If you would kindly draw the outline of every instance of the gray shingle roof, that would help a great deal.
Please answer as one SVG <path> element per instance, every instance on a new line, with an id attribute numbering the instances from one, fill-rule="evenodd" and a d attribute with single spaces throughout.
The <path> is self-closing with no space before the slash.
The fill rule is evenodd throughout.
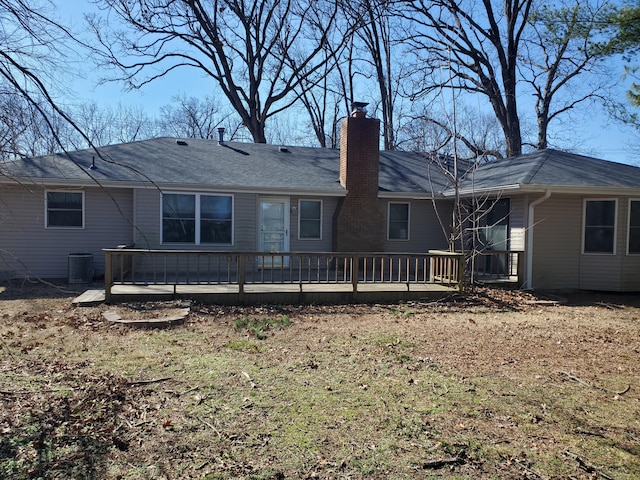
<path id="1" fill-rule="evenodd" d="M 466 180 L 465 187 L 479 189 L 491 189 L 509 185 L 551 187 L 613 187 L 640 188 L 640 168 L 633 166 L 551 149 L 546 149 L 523 155 L 489 163 L 481 166 Z"/>
<path id="2" fill-rule="evenodd" d="M 311 191 L 342 195 L 345 189 L 339 185 L 339 150 L 304 147 L 281 147 L 263 144 L 226 142 L 220 146 L 216 140 L 192 139 L 181 141 L 182 145 L 173 138 L 164 137 L 136 142 L 99 147 L 100 156 L 90 149 L 72 152 L 68 156 L 60 154 L 16 161 L 4 165 L 5 172 L 22 177 L 34 177 L 42 179 L 86 180 L 91 177 L 100 182 L 153 183 L 157 185 L 182 185 L 188 187 L 238 189 L 249 189 L 263 191 Z M 427 159 L 419 153 L 380 152 L 380 189 L 391 192 L 430 192 L 430 184 L 427 178 Z M 441 189 L 445 186 L 444 178 L 432 180 Z M 89 168 L 95 162 L 95 168 Z"/>
<path id="3" fill-rule="evenodd" d="M 24 176 L 36 176 L 43 178 L 86 179 L 90 175 L 98 181 L 142 183 L 152 182 L 158 185 L 180 185 L 198 187 L 247 189 L 252 188 L 289 190 L 306 189 L 341 192 L 338 180 L 337 152 L 331 150 L 295 147 L 282 151 L 276 145 L 229 143 L 219 146 L 217 141 L 196 139 L 185 140 L 186 145 L 179 145 L 174 138 L 159 138 L 149 140 L 108 146 L 99 148 L 100 156 L 94 150 L 83 150 L 69 153 L 72 162 L 61 154 L 16 162 L 14 172 Z M 89 168 L 95 158 L 95 169 Z"/>
<path id="4" fill-rule="evenodd" d="M 70 157 L 60 154 L 0 164 L 0 174 L 45 180 L 86 181 L 92 178 L 101 183 L 111 185 L 125 182 L 132 185 L 153 183 L 159 186 L 194 188 L 280 192 L 311 192 L 342 196 L 345 192 L 339 183 L 339 150 L 305 147 L 279 147 L 274 145 L 230 142 L 220 146 L 216 140 L 188 139 L 183 146 L 173 138 L 164 137 L 136 142 L 101 147 L 99 156 L 91 149 L 69 153 Z M 481 165 L 463 181 L 463 188 L 479 190 L 500 188 L 505 186 L 578 187 L 627 187 L 640 189 L 640 168 L 579 155 L 549 149 Z M 426 155 L 411 152 L 381 151 L 380 156 L 380 192 L 429 195 L 432 190 L 437 194 L 448 189 L 446 178 Z M 89 168 L 95 161 L 95 168 Z"/>

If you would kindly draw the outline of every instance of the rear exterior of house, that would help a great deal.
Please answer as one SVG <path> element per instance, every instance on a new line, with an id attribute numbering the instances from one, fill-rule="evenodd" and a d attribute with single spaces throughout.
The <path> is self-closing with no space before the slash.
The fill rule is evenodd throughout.
<path id="1" fill-rule="evenodd" d="M 45 172 L 45 179 L 31 178 L 3 188 L 0 194 L 2 204 L 0 276 L 4 279 L 19 277 L 68 278 L 71 256 L 80 253 L 92 256 L 95 278 L 101 277 L 105 272 L 103 249 L 127 246 L 140 249 L 199 250 L 239 252 L 424 252 L 447 247 L 446 221 L 450 219 L 451 203 L 446 200 L 433 201 L 424 191 L 412 192 L 413 184 L 398 172 L 398 158 L 385 158 L 382 164 L 384 181 L 401 185 L 399 193 L 389 189 L 379 196 L 380 153 L 378 149 L 379 120 L 361 117 L 349 117 L 344 120 L 341 151 L 321 151 L 319 159 L 309 155 L 318 173 L 304 179 L 305 162 L 296 164 L 290 150 L 281 148 L 274 154 L 271 146 L 257 145 L 237 147 L 207 143 L 206 166 L 224 163 L 220 154 L 256 162 L 254 169 L 259 172 L 259 156 L 262 151 L 274 158 L 269 165 L 281 167 L 281 187 L 273 186 L 274 180 L 266 178 L 265 185 L 257 183 L 268 174 L 257 173 L 255 184 L 215 185 L 216 173 L 204 173 L 189 182 L 180 181 L 178 168 L 169 176 L 156 181 L 148 167 L 143 182 L 126 172 L 116 179 L 115 166 L 92 162 L 78 174 L 71 166 L 56 179 L 57 167 Z M 136 155 L 148 154 L 149 158 L 139 159 L 140 169 L 172 149 L 187 160 L 169 158 L 171 169 L 176 163 L 191 162 L 205 148 L 198 142 L 190 141 L 158 148 L 141 149 L 135 144 Z M 110 156 L 116 163 L 125 146 L 118 146 Z M 85 174 L 105 176 L 92 182 Z M 228 168 L 236 160 L 232 159 L 223 165 Z M 446 219 L 443 228 L 437 217 Z M 158 167 L 160 174 L 169 169 Z M 184 169 L 196 169 L 196 163 Z M 252 169 L 248 163 L 243 170 Z"/>
<path id="2" fill-rule="evenodd" d="M 223 252 L 365 252 L 423 253 L 448 249 L 454 197 L 445 177 L 432 168 L 428 156 L 407 152 L 379 152 L 379 121 L 358 115 L 343 119 L 340 150 L 219 143 L 209 140 L 180 140 L 164 138 L 105 147 L 98 154 L 90 150 L 12 162 L 0 167 L 0 278 L 68 278 L 70 255 L 90 254 L 97 278 L 105 273 L 103 249 L 126 246 L 149 250 L 201 250 Z M 574 289 L 640 292 L 640 168 L 552 150 L 547 150 L 478 166 L 468 180 L 464 199 L 483 198 L 479 223 L 472 227 L 487 252 L 504 250 L 508 256 L 500 268 L 519 275 L 520 287 L 540 289 Z"/>
<path id="3" fill-rule="evenodd" d="M 550 198 L 536 206 L 533 251 L 533 285 L 542 285 L 547 289 L 572 289 L 629 292 L 640 291 L 640 198 L 609 194 L 591 195 L 552 194 Z"/>
<path id="4" fill-rule="evenodd" d="M 334 252 L 334 220 L 340 197 L 285 195 L 278 196 L 247 193 L 232 194 L 211 192 L 187 192 L 136 188 L 104 191 L 98 188 L 68 189 L 36 187 L 3 187 L 0 191 L 0 200 L 4 211 L 0 229 L 2 254 L 0 264 L 0 279 L 36 277 L 50 279 L 68 277 L 69 255 L 80 253 L 92 255 L 96 279 L 104 275 L 104 256 L 101 249 L 128 246 L 146 249 L 211 250 L 220 251 Z M 432 201 L 388 198 L 375 200 L 374 206 L 384 225 L 379 252 L 421 252 L 446 248 L 446 236 L 439 225 Z M 218 243 L 167 241 L 163 238 L 163 198 L 177 196 L 184 198 L 219 197 L 228 198 L 232 210 L 229 220 L 231 226 L 228 241 L 222 235 Z M 82 223 L 76 227 L 47 225 L 48 206 L 47 194 L 62 193 L 81 196 Z M 448 201 L 439 201 L 438 213 L 447 218 L 450 210 Z M 355 245 L 351 251 L 368 251 Z M 269 230 L 274 221 L 277 228 Z"/>
<path id="5" fill-rule="evenodd" d="M 372 206 L 381 220 L 382 228 L 377 250 L 370 250 L 355 242 L 349 248 L 335 249 L 335 228 L 336 214 L 342 198 L 298 195 L 275 195 L 254 193 L 183 192 L 170 190 L 161 191 L 142 189 L 137 189 L 133 192 L 136 216 L 136 228 L 132 230 L 132 243 L 136 248 L 153 249 L 205 249 L 221 251 L 328 252 L 332 251 L 423 252 L 429 249 L 442 249 L 447 247 L 447 236 L 438 223 L 435 205 L 439 215 L 448 220 L 450 216 L 450 202 L 442 200 L 435 203 L 430 200 L 398 198 L 383 198 L 372 200 Z M 227 197 L 232 208 L 230 218 L 233 234 L 219 243 L 185 242 L 166 242 L 163 237 L 163 198 L 175 195 L 188 198 L 200 199 L 204 196 Z"/>
<path id="6" fill-rule="evenodd" d="M 504 193 L 486 202 L 507 204 L 508 215 L 499 215 L 499 221 L 479 221 L 480 238 L 490 239 L 484 249 L 484 254 L 477 259 L 476 271 L 481 279 L 485 260 L 492 250 L 507 250 L 512 253 L 503 262 L 511 263 L 501 268 L 501 272 L 511 272 L 512 278 L 519 270 L 523 273 L 520 286 L 542 290 L 581 290 L 631 292 L 640 292 L 640 197 L 619 195 L 610 192 L 586 195 L 550 192 L 548 198 L 542 193 L 513 194 Z"/>
<path id="7" fill-rule="evenodd" d="M 51 279 L 68 278 L 69 254 L 82 253 L 91 254 L 96 275 L 104 273 L 104 256 L 101 248 L 112 247 L 130 242 L 132 237 L 134 212 L 133 192 L 129 189 L 103 189 L 92 187 L 80 189 L 59 185 L 46 187 L 32 184 L 24 184 L 13 186 L 3 185 L 0 189 L 0 281 L 15 278 L 36 278 Z M 63 222 L 59 223 L 55 220 L 57 206 L 54 197 L 64 197 L 70 194 L 78 200 L 78 208 L 72 214 L 79 221 L 70 227 Z"/>

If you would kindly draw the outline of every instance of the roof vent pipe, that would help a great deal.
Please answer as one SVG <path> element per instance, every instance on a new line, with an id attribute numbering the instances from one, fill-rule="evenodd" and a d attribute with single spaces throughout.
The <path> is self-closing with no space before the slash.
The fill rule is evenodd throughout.
<path id="1" fill-rule="evenodd" d="M 225 128 L 223 127 L 219 127 L 218 129 L 217 127 L 218 135 L 219 135 L 218 142 L 219 145 L 223 145 L 224 143 L 224 136 Z"/>

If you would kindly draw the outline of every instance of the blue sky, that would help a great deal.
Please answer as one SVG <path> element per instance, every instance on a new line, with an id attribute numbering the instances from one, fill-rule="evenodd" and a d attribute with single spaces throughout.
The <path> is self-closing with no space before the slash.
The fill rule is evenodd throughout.
<path id="1" fill-rule="evenodd" d="M 113 83 L 96 87 L 98 76 L 91 65 L 87 65 L 82 68 L 87 73 L 85 78 L 75 77 L 69 87 L 73 93 L 73 102 L 94 102 L 101 106 L 114 107 L 118 105 L 142 107 L 150 116 L 155 116 L 161 106 L 171 103 L 172 98 L 178 95 L 201 97 L 217 97 L 223 102 L 222 95 L 214 81 L 203 77 L 199 72 L 193 69 L 179 70 L 165 78 L 157 80 L 138 91 L 125 92 L 121 86 Z M 582 108 L 573 112 L 571 119 L 562 124 L 555 122 L 551 123 L 551 136 L 557 133 L 568 139 L 564 144 L 553 145 L 558 148 L 568 148 L 576 152 L 619 162 L 640 165 L 640 132 L 613 121 L 602 108 L 594 106 Z M 95 8 L 87 0 L 53 0 L 58 6 L 60 20 L 64 22 L 70 21 L 79 29 L 82 24 L 82 13 Z M 619 64 L 612 64 L 611 69 L 620 79 L 624 68 Z M 621 80 L 616 94 L 623 98 L 625 90 Z"/>

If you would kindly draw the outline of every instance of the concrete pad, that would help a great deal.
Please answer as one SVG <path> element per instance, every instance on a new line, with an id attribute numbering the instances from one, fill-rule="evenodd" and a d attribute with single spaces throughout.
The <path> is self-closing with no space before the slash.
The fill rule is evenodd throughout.
<path id="1" fill-rule="evenodd" d="M 104 289 L 101 290 L 88 290 L 83 293 L 72 301 L 72 304 L 80 306 L 93 306 L 105 302 L 105 293 Z"/>

